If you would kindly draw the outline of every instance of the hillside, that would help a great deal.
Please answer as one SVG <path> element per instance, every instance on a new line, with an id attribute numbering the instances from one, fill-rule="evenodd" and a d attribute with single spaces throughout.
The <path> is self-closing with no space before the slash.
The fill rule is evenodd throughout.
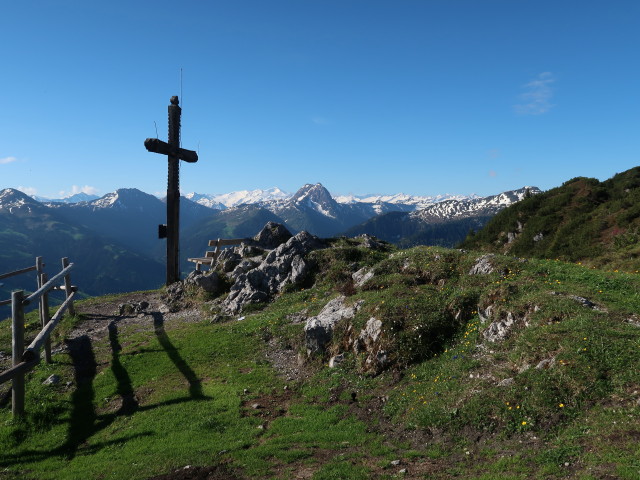
<path id="1" fill-rule="evenodd" d="M 461 247 L 528 257 L 559 259 L 572 262 L 578 262 L 602 268 L 619 269 L 634 272 L 640 269 L 640 166 L 601 182 L 596 179 L 580 177 L 567 181 L 561 186 L 522 201 L 504 210 L 487 223 L 485 228 L 465 241 Z"/>
<path id="2" fill-rule="evenodd" d="M 82 293 L 90 295 L 131 291 L 143 285 L 149 288 L 156 288 L 162 284 L 164 266 L 160 263 L 130 250 L 117 241 L 105 239 L 84 226 L 69 221 L 54 209 L 50 209 L 17 190 L 5 189 L 0 192 L 0 274 L 34 265 L 36 255 L 43 257 L 46 264 L 45 271 L 50 274 L 59 271 L 61 257 L 68 257 L 76 266 L 72 277 L 75 284 L 82 285 Z M 0 288 L 0 299 L 9 298 L 11 289 L 16 288 L 35 289 L 35 280 L 33 275 L 4 279 Z M 0 307 L 0 315 L 9 312 L 8 307 Z"/>
<path id="3" fill-rule="evenodd" d="M 232 284 L 273 274 L 283 282 L 269 302 L 246 300 L 239 313 L 231 313 L 227 293 L 208 294 L 193 286 L 86 301 L 77 306 L 83 317 L 66 319 L 57 339 L 53 366 L 40 365 L 28 378 L 27 416 L 23 422 L 11 422 L 6 406 L 0 410 L 0 462 L 5 478 L 72 479 L 78 478 L 157 479 L 251 478 L 366 479 L 412 478 L 519 479 L 603 478 L 638 479 L 640 374 L 636 367 L 639 341 L 640 277 L 551 260 L 531 260 L 430 247 L 399 251 L 367 238 L 321 242 L 299 234 L 268 254 L 243 259 L 234 272 L 215 274 Z M 0 364 L 7 362 L 8 322 L 0 322 Z M 310 250 L 288 267 L 286 252 L 301 252 L 302 241 Z M 53 373 L 61 378 L 55 386 L 41 383 Z M 30 334 L 36 333 L 33 317 L 27 321 Z"/>

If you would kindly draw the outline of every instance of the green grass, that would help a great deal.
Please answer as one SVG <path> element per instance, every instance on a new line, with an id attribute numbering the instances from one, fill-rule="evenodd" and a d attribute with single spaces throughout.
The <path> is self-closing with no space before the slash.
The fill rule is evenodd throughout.
<path id="1" fill-rule="evenodd" d="M 495 256 L 493 274 L 467 275 L 479 253 L 424 247 L 404 251 L 372 252 L 342 240 L 327 250 L 315 252 L 316 272 L 307 284 L 294 287 L 245 319 L 211 324 L 204 314 L 202 322 L 162 325 L 113 329 L 105 341 L 75 340 L 90 361 L 81 363 L 69 353 L 56 354 L 54 365 L 40 365 L 28 376 L 26 418 L 13 422 L 7 408 L 0 409 L 0 464 L 7 478 L 67 479 L 84 478 L 142 479 L 189 465 L 229 463 L 248 478 L 293 478 L 300 473 L 314 479 L 400 478 L 391 461 L 398 458 L 411 474 L 427 478 L 520 479 L 601 478 L 608 475 L 631 480 L 640 476 L 639 373 L 640 331 L 632 317 L 640 308 L 640 276 L 549 260 L 527 260 Z M 307 377 L 292 381 L 279 377 L 264 355 L 274 345 L 305 357 L 303 324 L 291 322 L 291 314 L 315 315 L 336 295 L 346 295 L 346 302 L 363 302 L 354 320 L 338 324 L 328 353 L 306 359 Z M 372 316 L 384 322 L 380 345 L 388 354 L 389 362 L 383 370 L 372 370 L 363 352 L 354 353 L 353 340 Z M 491 343 L 483 337 L 491 322 L 510 315 L 517 319 L 504 340 Z M 373 267 L 376 276 L 359 289 L 350 282 L 348 273 L 363 266 Z M 346 360 L 338 369 L 327 368 L 330 354 L 346 353 Z M 62 340 L 81 317 L 64 321 L 57 337 Z M 55 387 L 40 384 L 54 372 L 63 380 Z M 584 307 L 571 296 L 588 297 L 600 310 Z M 7 325 L 0 324 L 0 348 L 7 349 Z M 484 324 L 478 312 L 492 306 L 492 318 Z M 28 331 L 35 331 L 37 319 L 27 317 Z M 550 361 L 550 368 L 535 368 L 544 360 Z"/>

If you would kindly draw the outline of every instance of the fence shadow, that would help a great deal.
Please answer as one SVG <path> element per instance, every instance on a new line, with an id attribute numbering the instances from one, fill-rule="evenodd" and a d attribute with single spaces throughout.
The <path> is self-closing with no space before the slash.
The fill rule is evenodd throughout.
<path id="1" fill-rule="evenodd" d="M 66 341 L 73 364 L 76 388 L 72 395 L 72 409 L 66 442 L 60 448 L 69 458 L 73 458 L 79 446 L 85 442 L 95 431 L 94 427 L 97 417 L 94 405 L 94 395 L 93 382 L 97 373 L 97 364 L 90 339 L 86 334 Z"/>
<path id="2" fill-rule="evenodd" d="M 117 382 L 117 393 L 120 395 L 122 403 L 115 415 L 130 415 L 138 409 L 139 405 L 135 397 L 130 376 L 126 370 L 122 365 L 120 359 L 120 352 L 122 348 L 119 342 L 117 324 L 113 321 L 108 324 L 109 339 L 112 351 L 111 368 Z"/>
<path id="3" fill-rule="evenodd" d="M 189 384 L 189 393 L 191 397 L 201 399 L 206 397 L 202 391 L 201 382 L 195 373 L 187 363 L 180 355 L 178 351 L 169 338 L 164 328 L 164 320 L 163 315 L 159 312 L 152 312 L 155 333 L 161 345 L 173 363 L 185 378 Z"/>
<path id="4" fill-rule="evenodd" d="M 152 436 L 154 432 L 144 432 L 90 445 L 89 438 L 113 423 L 118 417 L 159 408 L 208 398 L 202 392 L 201 382 L 171 342 L 164 328 L 162 313 L 153 313 L 155 332 L 162 348 L 189 383 L 189 396 L 181 397 L 150 405 L 140 406 L 136 398 L 131 379 L 120 360 L 122 347 L 119 342 L 117 323 L 111 322 L 108 327 L 109 339 L 112 352 L 111 368 L 117 382 L 117 391 L 123 401 L 118 411 L 98 415 L 94 405 L 95 395 L 93 383 L 96 376 L 98 367 L 90 338 L 86 334 L 66 341 L 73 366 L 76 388 L 71 397 L 72 406 L 66 439 L 63 444 L 53 449 L 39 450 L 26 450 L 19 453 L 8 455 L 0 452 L 0 466 L 4 467 L 26 463 L 38 462 L 53 456 L 61 456 L 69 460 L 73 459 L 80 451 L 84 454 L 91 454 L 111 445 L 115 445 L 141 437 Z"/>

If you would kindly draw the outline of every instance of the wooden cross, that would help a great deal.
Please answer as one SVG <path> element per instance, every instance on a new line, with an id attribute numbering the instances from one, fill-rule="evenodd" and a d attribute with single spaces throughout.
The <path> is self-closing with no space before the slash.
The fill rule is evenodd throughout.
<path id="1" fill-rule="evenodd" d="M 166 236 L 167 240 L 167 264 L 166 285 L 180 281 L 179 252 L 179 206 L 180 202 L 179 181 L 179 159 L 191 163 L 197 162 L 198 156 L 196 152 L 180 148 L 180 129 L 181 107 L 179 107 L 179 100 L 177 96 L 172 96 L 168 108 L 168 144 L 156 138 L 147 138 L 143 144 L 149 152 L 158 153 L 168 156 L 167 212 Z M 164 226 L 160 226 L 160 232 L 162 232 Z M 164 238 L 161 233 L 160 238 Z"/>

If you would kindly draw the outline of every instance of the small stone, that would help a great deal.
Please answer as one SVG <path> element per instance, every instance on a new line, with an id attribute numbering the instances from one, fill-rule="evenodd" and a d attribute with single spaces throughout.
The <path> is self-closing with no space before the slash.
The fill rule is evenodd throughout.
<path id="1" fill-rule="evenodd" d="M 512 378 L 506 378 L 498 383 L 497 386 L 502 387 L 513 385 L 515 382 L 516 381 Z"/>
<path id="2" fill-rule="evenodd" d="M 248 389 L 246 388 L 244 389 L 243 390 L 243 394 L 245 395 L 249 393 L 250 393 Z"/>
<path id="3" fill-rule="evenodd" d="M 251 409 L 252 408 L 257 410 L 258 409 L 264 408 L 263 407 L 262 405 L 258 403 L 255 403 L 251 405 Z"/>
<path id="4" fill-rule="evenodd" d="M 52 375 L 47 378 L 47 379 L 42 382 L 44 386 L 45 385 L 57 385 L 60 381 L 61 379 L 59 375 L 55 374 Z"/>
<path id="5" fill-rule="evenodd" d="M 266 429 L 265 428 L 265 426 L 261 424 L 262 425 L 258 425 L 257 428 L 257 429 L 262 430 Z"/>
<path id="6" fill-rule="evenodd" d="M 404 468 L 400 470 L 399 471 L 398 473 L 403 475 L 407 473 L 409 471 L 405 468 Z"/>
<path id="7" fill-rule="evenodd" d="M 335 368 L 344 361 L 344 354 L 340 354 L 333 356 L 329 361 L 329 367 L 331 368 Z"/>
<path id="8" fill-rule="evenodd" d="M 401 461 L 401 460 L 397 459 L 399 460 L 395 460 L 391 461 L 391 465 L 393 466 L 396 466 L 400 465 Z"/>

